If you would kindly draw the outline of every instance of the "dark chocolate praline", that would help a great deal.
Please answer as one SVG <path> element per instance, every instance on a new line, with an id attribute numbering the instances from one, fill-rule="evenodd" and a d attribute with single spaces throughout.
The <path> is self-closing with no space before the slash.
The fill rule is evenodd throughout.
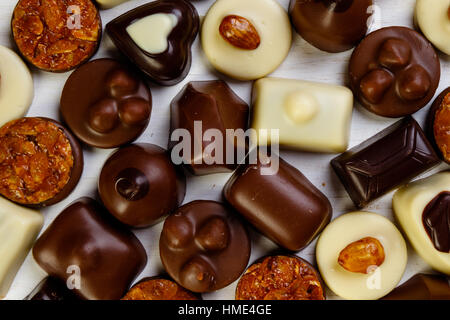
<path id="1" fill-rule="evenodd" d="M 131 142 L 138 138 L 146 128 L 150 119 L 152 100 L 150 91 L 146 83 L 131 67 L 116 60 L 106 58 L 91 61 L 74 71 L 67 80 L 62 93 L 60 103 L 60 110 L 63 120 L 75 135 L 83 142 L 89 146 L 103 148 L 114 148 Z"/>
<path id="2" fill-rule="evenodd" d="M 199 27 L 199 16 L 194 6 L 186 0 L 158 0 L 144 5 L 127 12 L 108 23 L 106 27 L 107 32 L 118 49 L 135 65 L 153 81 L 161 85 L 169 86 L 174 85 L 182 81 L 187 75 L 190 69 L 192 59 L 191 46 L 196 37 Z M 152 54 L 141 49 L 133 40 L 126 31 L 127 27 L 138 20 L 157 13 L 172 14 L 178 18 L 177 24 L 168 36 L 168 47 L 164 52 L 156 54 Z"/>
<path id="3" fill-rule="evenodd" d="M 166 219 L 161 234 L 159 246 L 161 260 L 166 271 L 175 281 L 188 290 L 199 293 L 214 291 L 225 287 L 237 279 L 245 269 L 249 260 L 251 247 L 250 240 L 248 233 L 238 216 L 232 209 L 214 201 L 194 201 L 184 205 L 175 211 Z"/>
<path id="4" fill-rule="evenodd" d="M 59 279 L 52 277 L 46 277 L 35 287 L 31 293 L 24 298 L 24 300 L 33 300 L 56 301 L 71 301 L 80 300 L 67 286 L 64 282 Z"/>
<path id="5" fill-rule="evenodd" d="M 291 0 L 289 12 L 293 26 L 302 37 L 311 44 L 321 50 L 333 53 L 345 51 L 350 49 L 356 45 L 363 39 L 367 32 L 371 14 L 370 8 L 373 4 L 373 0 Z"/>
<path id="6" fill-rule="evenodd" d="M 111 155 L 105 163 L 100 174 L 98 185 L 99 193 L 103 203 L 110 213 L 121 222 L 134 227 L 147 227 L 156 223 L 176 209 L 182 202 L 185 196 L 186 180 L 182 170 L 172 164 L 169 153 L 164 149 L 156 145 L 140 143 L 127 146 L 120 149 Z"/>

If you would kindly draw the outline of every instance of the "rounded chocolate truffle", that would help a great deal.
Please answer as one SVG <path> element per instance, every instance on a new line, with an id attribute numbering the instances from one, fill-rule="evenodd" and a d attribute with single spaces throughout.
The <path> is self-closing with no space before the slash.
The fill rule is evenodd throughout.
<path id="1" fill-rule="evenodd" d="M 83 168 L 83 153 L 78 142 L 69 131 L 56 121 L 48 118 L 23 118 L 7 122 L 0 130 L 0 195 L 16 203 L 32 207 L 42 207 L 52 205 L 66 198 L 76 186 L 81 176 Z"/>
<path id="2" fill-rule="evenodd" d="M 108 211 L 124 224 L 135 227 L 147 227 L 157 222 L 164 216 L 170 213 L 178 207 L 184 199 L 186 183 L 183 173 L 173 165 L 166 150 L 156 145 L 155 144 L 135 144 L 121 148 L 108 158 L 103 167 L 99 179 L 98 188 L 101 199 Z"/>
<path id="3" fill-rule="evenodd" d="M 289 13 L 295 29 L 302 37 L 312 45 L 324 51 L 335 53 L 345 51 L 350 49 L 356 45 L 363 39 L 367 32 L 370 21 L 371 12 L 370 8 L 373 4 L 373 0 L 291 0 Z"/>
<path id="4" fill-rule="evenodd" d="M 431 142 L 432 142 L 441 158 L 446 162 L 450 164 L 450 87 L 446 89 L 436 98 L 429 111 L 427 121 L 427 133 Z"/>
<path id="5" fill-rule="evenodd" d="M 381 116 L 396 118 L 412 114 L 425 106 L 433 97 L 440 81 L 440 64 L 439 59 L 432 45 L 422 36 L 414 30 L 403 27 L 387 27 L 373 32 L 366 37 L 353 52 L 349 66 L 350 84 L 356 98 L 367 110 Z"/>
<path id="6" fill-rule="evenodd" d="M 132 142 L 140 136 L 147 126 L 150 119 L 152 100 L 150 90 L 144 81 L 127 66 L 113 59 L 97 59 L 84 65 L 72 73 L 65 84 L 60 101 L 60 110 L 64 121 L 75 135 L 83 142 L 90 146 L 102 148 L 114 148 Z"/>
<path id="7" fill-rule="evenodd" d="M 167 218 L 164 224 L 160 239 L 160 257 L 165 269 L 172 278 L 183 287 L 194 292 L 208 292 L 220 289 L 228 285 L 237 279 L 245 269 L 249 260 L 251 247 L 249 236 L 246 229 L 236 214 L 230 209 L 215 201 L 193 201 L 179 208 Z"/>

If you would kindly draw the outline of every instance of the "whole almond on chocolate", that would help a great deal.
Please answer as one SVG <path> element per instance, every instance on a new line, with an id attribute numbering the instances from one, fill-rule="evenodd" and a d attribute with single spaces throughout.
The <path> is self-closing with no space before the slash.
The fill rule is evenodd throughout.
<path id="1" fill-rule="evenodd" d="M 227 15 L 222 21 L 219 28 L 219 32 L 224 39 L 232 45 L 238 48 L 246 50 L 254 50 L 258 48 L 260 44 L 261 40 L 259 35 L 256 29 L 250 21 L 243 17 L 235 15 Z"/>

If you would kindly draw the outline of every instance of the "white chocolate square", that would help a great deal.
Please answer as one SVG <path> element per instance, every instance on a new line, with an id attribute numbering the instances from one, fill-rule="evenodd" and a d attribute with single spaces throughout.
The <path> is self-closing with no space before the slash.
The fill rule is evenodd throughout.
<path id="1" fill-rule="evenodd" d="M 423 212 L 427 205 L 431 201 L 442 192 L 446 191 L 450 192 L 450 172 L 442 172 L 426 178 L 415 181 L 402 187 L 394 194 L 393 201 L 393 207 L 396 218 L 410 242 L 416 251 L 432 268 L 450 276 L 450 254 L 436 250 L 424 227 L 422 219 Z"/>
<path id="2" fill-rule="evenodd" d="M 264 78 L 255 82 L 253 89 L 253 105 L 252 126 L 259 134 L 259 143 L 263 145 L 266 138 L 270 144 L 270 132 L 267 137 L 259 133 L 259 129 L 267 129 L 269 133 L 271 129 L 279 129 L 279 141 L 281 146 L 300 149 L 308 151 L 337 153 L 345 151 L 348 147 L 349 133 L 353 107 L 353 94 L 347 87 L 297 80 L 270 78 Z"/>
<path id="3" fill-rule="evenodd" d="M 0 197 L 0 299 L 5 297 L 18 271 L 31 248 L 43 225 L 43 216 L 37 211 L 20 206 Z"/>

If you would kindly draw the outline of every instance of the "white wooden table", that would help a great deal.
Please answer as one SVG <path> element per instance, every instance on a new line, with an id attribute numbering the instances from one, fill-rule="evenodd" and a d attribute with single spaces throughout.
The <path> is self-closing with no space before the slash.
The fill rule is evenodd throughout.
<path id="1" fill-rule="evenodd" d="M 193 63 L 188 77 L 181 83 L 172 87 L 159 87 L 152 84 L 153 108 L 150 124 L 138 141 L 152 143 L 166 147 L 169 133 L 169 104 L 172 99 L 188 81 L 195 80 L 225 79 L 236 93 L 249 103 L 252 83 L 235 81 L 225 78 L 210 68 L 203 54 L 197 37 L 193 50 Z M 345 85 L 347 66 L 351 51 L 337 54 L 329 54 L 312 47 L 296 34 L 288 59 L 274 72 L 273 76 L 308 80 Z M 329 197 L 333 206 L 333 217 L 355 210 L 351 201 L 329 165 L 332 155 L 311 154 L 291 151 L 281 151 L 282 157 L 300 170 L 323 192 Z M 105 160 L 113 150 L 105 150 L 84 148 L 85 166 L 82 178 L 73 193 L 63 202 L 41 211 L 45 217 L 44 230 L 67 204 L 82 196 L 95 196 L 98 175 Z M 57 119 L 60 95 L 65 82 L 70 73 L 56 74 L 33 70 L 35 89 L 35 97 L 28 116 L 45 116 Z M 375 0 L 379 7 L 377 27 L 399 25 L 411 27 L 415 0 Z M 188 176 L 185 203 L 199 199 L 220 200 L 222 188 L 230 174 L 217 174 L 201 177 Z M 395 121 L 373 116 L 364 111 L 360 106 L 356 106 L 353 114 L 350 145 L 351 147 L 370 137 Z M 6 299 L 23 299 L 46 275 L 29 255 L 17 275 Z M 139 277 L 158 275 L 163 270 L 159 257 L 158 246 L 159 236 L 162 225 L 161 223 L 153 227 L 135 231 L 148 253 L 148 265 Z M 10 32 L 10 19 L 17 0 L 1 0 L 0 5 L 0 44 L 12 47 Z M 148 0 L 131 0 L 117 7 L 101 12 L 103 26 L 112 19 L 133 8 L 148 2 Z M 276 248 L 276 245 L 252 230 L 253 243 L 251 261 Z M 414 273 L 432 270 L 409 248 L 409 262 L 402 281 L 409 279 Z M 393 219 L 391 205 L 392 192 L 370 205 L 366 209 Z M 108 37 L 104 35 L 100 49 L 94 58 L 113 57 L 119 55 Z M 442 77 L 438 93 L 450 85 L 450 58 L 441 54 Z M 204 299 L 234 299 L 235 283 L 219 291 L 204 295 Z M 193 1 L 201 17 L 207 10 L 215 0 Z M 314 263 L 315 241 L 298 255 Z M 413 116 L 423 125 L 428 108 L 425 108 Z M 426 175 L 448 168 L 444 163 Z M 289 0 L 277 0 L 287 9 Z M 328 292 L 328 299 L 336 298 L 332 293 Z"/>

